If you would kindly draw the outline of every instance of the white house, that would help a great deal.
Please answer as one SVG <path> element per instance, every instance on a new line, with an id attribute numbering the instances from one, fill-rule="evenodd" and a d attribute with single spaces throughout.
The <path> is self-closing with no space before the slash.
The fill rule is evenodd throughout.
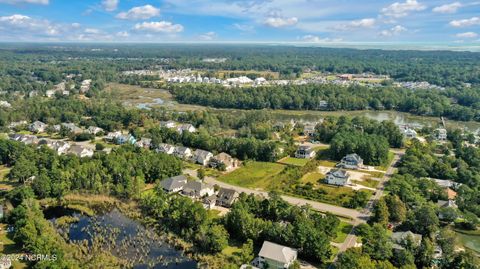
<path id="1" fill-rule="evenodd" d="M 442 141 L 446 141 L 447 139 L 447 130 L 443 128 L 439 128 L 435 130 L 435 136 L 437 140 Z"/>
<path id="2" fill-rule="evenodd" d="M 180 176 L 171 177 L 163 180 L 160 183 L 162 189 L 169 193 L 174 192 L 178 192 L 182 191 L 184 187 L 187 183 L 187 179 L 184 175 L 180 175 Z"/>
<path id="3" fill-rule="evenodd" d="M 191 133 L 196 132 L 196 128 L 191 124 L 182 124 L 177 127 L 177 131 L 181 134 L 185 131 Z"/>
<path id="4" fill-rule="evenodd" d="M 71 146 L 68 152 L 68 153 L 73 154 L 81 158 L 86 157 L 92 157 L 94 153 L 95 152 L 91 149 L 80 145 L 75 145 Z"/>
<path id="5" fill-rule="evenodd" d="M 40 121 L 36 121 L 29 125 L 29 131 L 37 133 L 41 133 L 44 132 L 47 126 L 48 125 Z"/>
<path id="6" fill-rule="evenodd" d="M 196 149 L 194 153 L 192 158 L 195 162 L 204 166 L 208 165 L 213 155 L 211 152 L 199 149 Z"/>
<path id="7" fill-rule="evenodd" d="M 406 127 L 403 131 L 404 136 L 408 139 L 412 139 L 417 137 L 417 132 L 415 130 L 408 127 Z"/>
<path id="8" fill-rule="evenodd" d="M 327 184 L 340 186 L 344 186 L 348 184 L 349 182 L 349 177 L 348 173 L 344 170 L 340 169 L 332 169 L 326 174 L 326 178 L 325 180 Z"/>
<path id="9" fill-rule="evenodd" d="M 95 135 L 99 133 L 105 131 L 102 128 L 94 126 L 89 126 L 87 130 L 88 133 Z"/>
<path id="10" fill-rule="evenodd" d="M 122 136 L 122 132 L 118 131 L 114 132 L 110 132 L 105 136 L 105 140 L 112 142 L 116 140 L 118 137 Z"/>
<path id="11" fill-rule="evenodd" d="M 177 147 L 175 147 L 174 155 L 179 158 L 186 159 L 188 159 L 192 157 L 192 150 L 189 148 L 181 146 Z"/>
<path id="12" fill-rule="evenodd" d="M 313 136 L 313 135 L 315 132 L 315 128 L 317 124 L 318 123 L 307 123 L 304 125 L 303 134 L 309 136 Z"/>
<path id="13" fill-rule="evenodd" d="M 169 144 L 161 143 L 163 144 L 159 144 L 156 150 L 156 151 L 160 153 L 164 153 L 169 155 L 174 154 L 175 150 L 175 146 Z"/>
<path id="14" fill-rule="evenodd" d="M 188 181 L 186 185 L 183 187 L 182 194 L 183 194 L 192 198 L 199 198 L 204 197 L 211 196 L 215 193 L 213 185 L 208 184 L 200 181 Z"/>
<path id="15" fill-rule="evenodd" d="M 160 127 L 169 128 L 169 129 L 174 128 L 177 126 L 177 123 L 173 121 L 169 120 L 170 121 L 164 121 L 160 122 Z"/>
<path id="16" fill-rule="evenodd" d="M 290 267 L 297 259 L 297 254 L 298 256 L 297 250 L 278 244 L 267 241 L 264 241 L 261 249 L 258 255 L 259 264 L 262 268 L 277 269 L 285 269 Z"/>
<path id="17" fill-rule="evenodd" d="M 358 154 L 354 153 L 353 154 L 349 154 L 342 158 L 340 164 L 337 166 L 342 167 L 348 169 L 358 169 L 363 167 L 363 160 Z"/>
<path id="18" fill-rule="evenodd" d="M 301 145 L 297 150 L 295 153 L 295 157 L 297 158 L 308 159 L 314 158 L 316 155 L 316 153 L 312 146 Z"/>

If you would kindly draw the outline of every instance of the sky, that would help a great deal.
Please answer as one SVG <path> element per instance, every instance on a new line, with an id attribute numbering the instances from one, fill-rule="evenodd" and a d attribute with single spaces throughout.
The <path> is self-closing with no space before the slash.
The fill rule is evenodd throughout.
<path id="1" fill-rule="evenodd" d="M 15 42 L 211 42 L 287 42 L 311 44 L 388 42 L 395 43 L 424 42 L 458 44 L 466 43 L 480 46 L 480 0 L 461 0 L 457 1 L 443 0 L 159 0 L 155 1 L 133 0 L 0 0 L 0 41 Z"/>

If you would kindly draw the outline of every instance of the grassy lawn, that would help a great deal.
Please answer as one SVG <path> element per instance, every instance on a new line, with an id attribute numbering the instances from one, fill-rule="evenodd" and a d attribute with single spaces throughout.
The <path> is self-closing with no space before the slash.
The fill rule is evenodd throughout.
<path id="1" fill-rule="evenodd" d="M 385 164 L 380 166 L 379 166 L 374 167 L 378 170 L 386 171 L 393 160 L 394 156 L 394 153 L 390 151 L 388 153 L 388 159 Z"/>
<path id="2" fill-rule="evenodd" d="M 299 185 L 288 190 L 287 194 L 302 198 L 311 200 L 340 206 L 344 206 L 353 198 L 355 194 L 354 190 L 348 187 L 344 187 L 334 186 L 326 184 L 320 183 L 310 185 L 308 184 L 303 186 Z M 367 193 L 367 200 L 373 193 L 373 191 L 367 190 L 361 190 L 361 192 Z"/>
<path id="3" fill-rule="evenodd" d="M 308 173 L 303 176 L 300 181 L 303 183 L 310 183 L 315 184 L 319 182 L 319 180 L 326 178 L 324 177 L 326 176 L 321 173 L 315 172 L 310 172 L 312 173 Z"/>
<path id="4" fill-rule="evenodd" d="M 231 184 L 249 188 L 261 188 L 265 189 L 269 186 L 272 181 L 274 176 L 281 172 L 285 166 L 277 163 L 257 162 L 252 161 L 250 162 L 246 162 L 241 168 L 237 169 L 230 173 L 220 176 L 218 180 Z"/>
<path id="5" fill-rule="evenodd" d="M 325 160 L 320 160 L 319 162 L 319 166 L 329 167 L 333 167 L 331 168 L 335 167 L 335 166 L 337 163 L 333 161 Z"/>
<path id="6" fill-rule="evenodd" d="M 286 157 L 278 161 L 277 162 L 281 164 L 291 165 L 300 166 L 304 166 L 311 160 L 309 159 L 303 159 L 291 157 Z"/>
<path id="7" fill-rule="evenodd" d="M 353 227 L 354 226 L 350 224 L 342 221 L 337 228 L 337 231 L 336 236 L 333 240 L 333 242 L 338 243 L 343 243 L 345 240 L 348 234 L 349 234 Z"/>
<path id="8" fill-rule="evenodd" d="M 6 229 L 7 228 L 6 224 L 0 224 L 0 255 L 7 254 L 18 254 L 22 253 L 20 246 L 16 245 L 14 241 L 10 238 L 9 234 L 7 234 Z M 12 261 L 12 268 L 17 269 L 21 269 L 26 268 L 29 266 L 27 264 L 22 262 L 16 261 Z"/>
<path id="9" fill-rule="evenodd" d="M 361 181 L 359 180 L 352 180 L 352 182 L 363 186 L 372 188 L 376 188 L 380 182 L 378 180 L 374 180 L 369 178 L 366 178 Z"/>

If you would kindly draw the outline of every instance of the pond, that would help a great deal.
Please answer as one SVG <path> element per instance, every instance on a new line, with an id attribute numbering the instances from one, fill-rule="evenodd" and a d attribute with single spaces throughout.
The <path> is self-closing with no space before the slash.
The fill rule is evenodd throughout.
<path id="1" fill-rule="evenodd" d="M 470 235 L 457 232 L 458 233 L 456 233 L 459 240 L 462 244 L 465 247 L 473 251 L 478 255 L 480 255 L 480 236 L 476 235 Z"/>
<path id="2" fill-rule="evenodd" d="M 72 215 L 78 218 L 78 222 L 72 223 L 68 229 L 68 238 L 73 242 L 77 242 L 85 240 L 91 243 L 93 238 L 104 238 L 102 245 L 104 249 L 108 249 L 116 257 L 127 260 L 133 264 L 133 268 L 143 269 L 144 268 L 161 268 L 184 269 L 197 268 L 196 262 L 182 255 L 182 253 L 171 246 L 166 242 L 152 230 L 146 228 L 138 222 L 127 217 L 119 211 L 115 209 L 109 212 L 91 217 L 82 215 L 75 213 Z M 51 221 L 55 222 L 56 214 Z M 71 213 L 68 211 L 61 213 Z M 48 212 L 44 214 L 48 216 Z"/>

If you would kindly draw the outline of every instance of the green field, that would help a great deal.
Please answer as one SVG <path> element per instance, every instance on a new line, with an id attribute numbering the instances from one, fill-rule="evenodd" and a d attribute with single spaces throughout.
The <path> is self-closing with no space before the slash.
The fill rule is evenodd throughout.
<path id="1" fill-rule="evenodd" d="M 309 159 L 303 159 L 291 157 L 286 157 L 278 161 L 277 162 L 281 164 L 291 165 L 300 166 L 304 166 L 311 160 Z"/>
<path id="2" fill-rule="evenodd" d="M 250 188 L 258 188 L 267 189 L 272 181 L 274 176 L 281 172 L 285 167 L 284 165 L 276 163 L 258 162 L 251 161 L 245 163 L 241 168 L 237 169 L 230 173 L 221 176 L 217 179 L 229 184 Z"/>
<path id="3" fill-rule="evenodd" d="M 303 176 L 300 181 L 303 183 L 310 183 L 315 184 L 319 182 L 319 180 L 326 178 L 324 177 L 326 176 L 321 173 L 315 172 L 310 172 L 312 173 L 308 173 Z"/>
<path id="4" fill-rule="evenodd" d="M 338 227 L 337 226 L 337 231 L 336 236 L 333 240 L 333 242 L 338 243 L 343 243 L 345 240 L 348 234 L 349 234 L 353 227 L 353 225 L 346 222 L 341 221 Z"/>
<path id="5" fill-rule="evenodd" d="M 361 180 L 352 180 L 352 182 L 363 186 L 372 188 L 376 188 L 380 182 L 377 180 L 375 180 L 368 178 Z"/>
<path id="6" fill-rule="evenodd" d="M 466 248 L 467 248 L 473 251 L 478 254 L 480 254 L 480 231 L 467 231 L 459 230 L 455 229 L 459 243 Z"/>

